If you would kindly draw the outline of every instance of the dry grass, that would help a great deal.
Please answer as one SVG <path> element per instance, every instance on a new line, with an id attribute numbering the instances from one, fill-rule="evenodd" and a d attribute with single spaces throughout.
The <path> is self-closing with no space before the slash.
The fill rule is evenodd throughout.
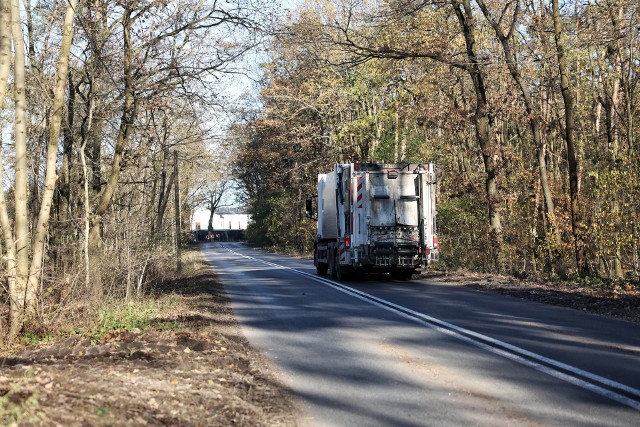
<path id="1" fill-rule="evenodd" d="M 295 412 L 288 391 L 273 378 L 270 366 L 244 339 L 236 322 L 223 289 L 211 268 L 205 265 L 196 251 L 188 254 L 182 279 L 160 283 L 143 298 L 134 302 L 103 308 L 91 323 L 77 326 L 76 334 L 52 337 L 50 341 L 4 353 L 0 363 L 0 424 L 39 425 L 246 425 L 295 425 Z"/>

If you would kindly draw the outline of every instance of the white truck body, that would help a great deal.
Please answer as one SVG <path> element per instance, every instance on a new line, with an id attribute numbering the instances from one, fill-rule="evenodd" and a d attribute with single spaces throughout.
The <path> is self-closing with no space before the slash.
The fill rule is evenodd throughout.
<path id="1" fill-rule="evenodd" d="M 336 164 L 333 171 L 318 176 L 318 219 L 314 258 L 318 274 L 330 273 L 332 277 L 340 277 L 357 270 L 388 272 L 399 278 L 408 277 L 437 258 L 438 248 L 436 229 L 436 173 L 434 164 L 408 164 L 351 163 L 347 164 Z"/>

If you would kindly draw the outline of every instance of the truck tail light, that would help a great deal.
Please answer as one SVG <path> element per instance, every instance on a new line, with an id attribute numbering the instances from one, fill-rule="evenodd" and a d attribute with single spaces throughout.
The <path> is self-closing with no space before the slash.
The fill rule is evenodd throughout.
<path id="1" fill-rule="evenodd" d="M 351 238 L 349 234 L 345 235 L 345 246 L 348 250 L 350 248 L 351 244 Z"/>
<path id="2" fill-rule="evenodd" d="M 434 249 L 438 249 L 438 237 L 439 236 L 435 235 L 433 237 L 433 247 Z"/>

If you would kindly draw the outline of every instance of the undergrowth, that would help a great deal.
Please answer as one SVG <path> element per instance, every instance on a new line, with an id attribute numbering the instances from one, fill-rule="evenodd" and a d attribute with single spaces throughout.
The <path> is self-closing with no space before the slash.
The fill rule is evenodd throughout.
<path id="1" fill-rule="evenodd" d="M 26 385 L 21 382 L 10 384 L 8 389 L 4 389 L 0 388 L 0 425 L 17 425 L 34 415 L 37 409 L 39 396 L 37 391 L 32 391 Z M 30 372 L 26 372 L 24 376 L 30 376 Z M 29 380 L 27 377 L 25 380 Z"/>
<path id="2" fill-rule="evenodd" d="M 180 329 L 180 324 L 174 313 L 178 305 L 183 302 L 172 290 L 183 286 L 181 282 L 187 280 L 196 274 L 198 267 L 199 259 L 198 248 L 194 250 L 185 250 L 183 258 L 183 265 L 182 272 L 179 276 L 170 271 L 163 272 L 168 279 L 161 287 L 161 293 L 154 287 L 147 288 L 145 292 L 128 300 L 122 295 L 115 295 L 107 296 L 100 302 L 96 304 L 80 305 L 78 309 L 67 310 L 61 318 L 47 319 L 46 314 L 42 318 L 25 325 L 19 341 L 24 345 L 36 345 L 48 343 L 70 335 L 82 336 L 93 342 L 97 342 L 110 335 L 130 331 L 141 331 L 149 328 L 161 331 L 174 331 Z"/>

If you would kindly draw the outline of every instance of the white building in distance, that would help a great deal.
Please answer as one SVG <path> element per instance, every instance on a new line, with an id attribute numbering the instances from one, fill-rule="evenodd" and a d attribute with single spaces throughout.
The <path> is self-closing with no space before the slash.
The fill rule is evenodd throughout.
<path id="1" fill-rule="evenodd" d="M 248 223 L 250 219 L 250 215 L 242 213 L 224 213 L 230 211 L 221 209 L 220 212 L 215 213 L 212 219 L 212 223 L 213 229 L 218 231 L 225 230 L 246 230 Z M 205 209 L 198 209 L 194 211 L 191 222 L 191 231 L 203 230 L 207 230 L 210 211 Z"/>

